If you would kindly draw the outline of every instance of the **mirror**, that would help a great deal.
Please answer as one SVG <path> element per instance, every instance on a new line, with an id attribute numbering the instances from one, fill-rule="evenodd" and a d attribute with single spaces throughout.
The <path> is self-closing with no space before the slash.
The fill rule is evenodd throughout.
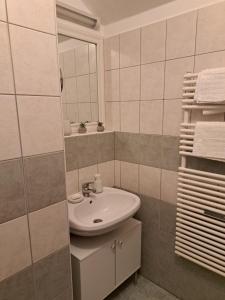
<path id="1" fill-rule="evenodd" d="M 64 120 L 69 120 L 71 124 L 83 122 L 94 122 L 98 121 L 99 117 L 98 84 L 97 81 L 97 48 L 96 44 L 91 43 L 73 38 L 60 34 L 58 34 L 59 59 L 61 82 L 61 93 L 63 109 L 63 116 Z"/>

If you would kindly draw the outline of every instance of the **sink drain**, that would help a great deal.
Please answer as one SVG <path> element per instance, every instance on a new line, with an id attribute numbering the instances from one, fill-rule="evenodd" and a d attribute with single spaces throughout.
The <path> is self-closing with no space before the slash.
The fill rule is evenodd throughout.
<path id="1" fill-rule="evenodd" d="M 100 223 L 104 221 L 101 219 L 95 219 L 94 218 L 93 223 Z"/>

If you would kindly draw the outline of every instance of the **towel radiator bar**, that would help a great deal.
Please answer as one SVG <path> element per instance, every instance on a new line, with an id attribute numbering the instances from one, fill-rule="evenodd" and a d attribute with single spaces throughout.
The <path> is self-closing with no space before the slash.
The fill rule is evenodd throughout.
<path id="1" fill-rule="evenodd" d="M 196 169 L 191 169 L 187 167 L 187 156 L 194 156 L 193 151 L 195 128 L 195 124 L 191 122 L 191 116 L 192 110 L 200 110 L 205 111 L 205 114 L 212 114 L 225 111 L 225 105 L 217 104 L 197 104 L 194 100 L 194 96 L 198 73 L 188 73 L 184 75 L 184 81 L 182 107 L 184 113 L 183 120 L 180 131 L 180 141 L 179 152 L 181 156 L 181 165 L 178 172 L 177 203 L 176 230 L 175 253 L 180 256 L 207 269 L 225 277 L 225 175 L 201 171 Z"/>

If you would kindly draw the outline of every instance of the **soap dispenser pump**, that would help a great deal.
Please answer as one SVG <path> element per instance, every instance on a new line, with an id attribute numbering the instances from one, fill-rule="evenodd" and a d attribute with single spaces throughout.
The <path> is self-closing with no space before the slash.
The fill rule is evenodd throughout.
<path id="1" fill-rule="evenodd" d="M 101 176 L 100 174 L 95 174 L 94 179 L 94 187 L 96 191 L 96 193 L 100 193 L 103 192 L 103 188 Z"/>

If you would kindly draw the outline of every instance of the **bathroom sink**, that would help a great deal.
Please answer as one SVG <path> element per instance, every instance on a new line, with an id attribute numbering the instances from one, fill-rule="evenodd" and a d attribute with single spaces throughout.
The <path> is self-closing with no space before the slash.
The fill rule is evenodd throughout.
<path id="1" fill-rule="evenodd" d="M 98 194 L 91 194 L 90 197 L 85 197 L 83 201 L 78 204 L 74 204 L 68 203 L 68 209 L 70 229 L 71 233 L 73 233 L 82 236 L 95 236 L 99 235 L 104 234 L 113 230 L 120 226 L 126 220 L 134 215 L 138 210 L 140 206 L 140 198 L 134 194 L 118 189 L 105 187 L 102 193 Z"/>

